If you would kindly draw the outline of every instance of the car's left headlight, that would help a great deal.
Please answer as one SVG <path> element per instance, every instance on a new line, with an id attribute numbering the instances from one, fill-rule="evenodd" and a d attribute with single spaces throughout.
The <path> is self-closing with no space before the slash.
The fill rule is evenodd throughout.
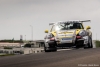
<path id="1" fill-rule="evenodd" d="M 81 30 L 79 33 L 80 36 L 85 36 L 86 35 L 86 31 L 85 30 Z"/>

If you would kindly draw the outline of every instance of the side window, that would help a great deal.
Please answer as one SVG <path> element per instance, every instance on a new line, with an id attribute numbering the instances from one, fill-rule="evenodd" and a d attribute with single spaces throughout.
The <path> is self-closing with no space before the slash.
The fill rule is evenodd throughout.
<path id="1" fill-rule="evenodd" d="M 84 29 L 84 26 L 82 22 L 81 25 L 82 29 Z"/>
<path id="2" fill-rule="evenodd" d="M 55 26 L 52 26 L 52 27 L 51 31 L 55 31 Z"/>

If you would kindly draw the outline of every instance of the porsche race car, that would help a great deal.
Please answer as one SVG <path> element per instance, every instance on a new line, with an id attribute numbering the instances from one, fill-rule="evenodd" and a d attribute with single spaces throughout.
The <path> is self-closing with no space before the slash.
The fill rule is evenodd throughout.
<path id="1" fill-rule="evenodd" d="M 57 47 L 71 47 L 75 46 L 77 48 L 81 47 L 88 48 L 92 48 L 93 47 L 92 42 L 92 32 L 88 29 L 91 29 L 90 25 L 89 27 L 88 25 L 85 29 L 83 23 L 84 22 L 88 22 L 91 20 L 86 20 L 82 21 L 70 21 L 62 22 L 52 23 L 48 24 L 53 26 L 52 27 L 50 31 L 50 32 L 47 30 L 45 30 L 46 35 L 44 39 L 45 42 L 44 49 L 45 52 L 52 51 L 57 51 Z"/>

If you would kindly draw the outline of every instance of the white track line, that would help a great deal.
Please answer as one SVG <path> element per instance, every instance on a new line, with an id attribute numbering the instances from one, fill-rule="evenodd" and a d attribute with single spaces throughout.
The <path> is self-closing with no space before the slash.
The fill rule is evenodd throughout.
<path id="1" fill-rule="evenodd" d="M 62 51 L 69 50 L 73 50 L 71 49 L 59 49 L 56 51 Z"/>

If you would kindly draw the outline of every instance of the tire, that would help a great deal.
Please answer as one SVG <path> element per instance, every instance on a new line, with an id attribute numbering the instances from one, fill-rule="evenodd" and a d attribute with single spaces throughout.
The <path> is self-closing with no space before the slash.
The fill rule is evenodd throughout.
<path id="1" fill-rule="evenodd" d="M 50 50 L 46 50 L 47 48 L 48 47 L 44 47 L 44 51 L 46 52 L 50 52 Z"/>
<path id="2" fill-rule="evenodd" d="M 53 51 L 51 48 L 50 50 L 46 50 L 47 48 L 46 46 L 44 49 L 45 52 L 56 52 L 57 50 L 56 46 L 55 48 L 54 46 Z"/>
<path id="3" fill-rule="evenodd" d="M 79 46 L 77 44 L 76 49 L 79 49 Z"/>
<path id="4" fill-rule="evenodd" d="M 91 44 L 90 48 L 93 48 L 92 38 L 91 40 Z"/>
<path id="5" fill-rule="evenodd" d="M 92 39 L 90 39 L 88 44 L 88 48 L 93 48 Z"/>
<path id="6" fill-rule="evenodd" d="M 56 45 L 54 43 L 55 46 L 52 47 L 48 46 L 50 47 L 46 47 L 44 44 L 44 51 L 46 52 L 50 52 L 51 51 L 56 52 L 57 50 L 57 49 Z M 48 44 L 50 45 L 49 42 Z"/>
<path id="7" fill-rule="evenodd" d="M 92 39 L 90 38 L 87 45 L 83 47 L 85 48 L 83 49 L 92 48 L 93 48 Z"/>
<path id="8" fill-rule="evenodd" d="M 79 49 L 81 47 L 79 45 L 81 44 L 76 41 L 75 44 L 75 49 Z"/>
<path id="9" fill-rule="evenodd" d="M 55 52 L 57 51 L 57 47 L 54 47 L 54 50 L 51 51 Z"/>

